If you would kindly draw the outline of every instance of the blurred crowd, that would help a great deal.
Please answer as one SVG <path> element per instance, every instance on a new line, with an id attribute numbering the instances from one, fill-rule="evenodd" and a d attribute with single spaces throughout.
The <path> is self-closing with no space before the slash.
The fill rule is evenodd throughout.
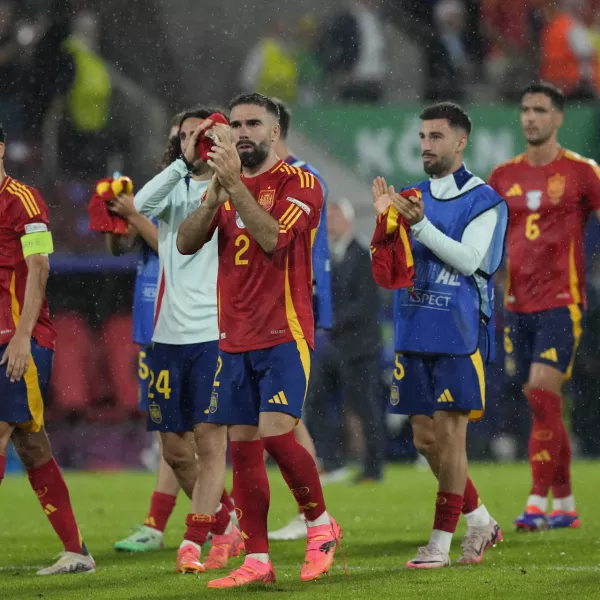
<path id="1" fill-rule="evenodd" d="M 598 96 L 600 80 L 600 2 L 596 0 L 524 0 L 517 2 L 491 0 L 349 0 L 342 9 L 322 23 L 317 15 L 306 15 L 295 22 L 273 17 L 264 35 L 249 52 L 240 74 L 240 87 L 283 98 L 290 102 L 311 103 L 327 101 L 354 102 L 379 102 L 405 99 L 402 83 L 416 70 L 426 72 L 422 87 L 416 95 L 425 100 L 449 99 L 459 101 L 486 99 L 514 100 L 524 85 L 539 77 L 558 86 L 571 99 L 590 99 Z M 410 43 L 417 49 L 420 63 L 416 65 L 409 55 L 402 53 L 400 43 Z"/>

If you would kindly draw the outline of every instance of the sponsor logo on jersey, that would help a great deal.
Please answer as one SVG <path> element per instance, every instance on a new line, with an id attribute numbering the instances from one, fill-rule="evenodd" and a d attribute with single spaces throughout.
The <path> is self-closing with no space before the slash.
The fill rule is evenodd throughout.
<path id="1" fill-rule="evenodd" d="M 236 225 L 239 227 L 237 228 L 244 229 L 245 227 L 245 225 L 238 212 L 236 210 L 236 215 L 235 220 L 236 218 Z"/>
<path id="2" fill-rule="evenodd" d="M 275 196 L 275 190 L 270 188 L 266 190 L 261 190 L 258 197 L 258 203 L 264 210 L 269 211 L 271 210 L 274 204 Z"/>
<path id="3" fill-rule="evenodd" d="M 301 208 L 307 215 L 310 215 L 311 210 L 310 207 L 301 201 L 296 199 L 292 197 L 287 197 L 287 200 Z"/>
<path id="4" fill-rule="evenodd" d="M 542 191 L 540 190 L 532 190 L 527 192 L 526 196 L 526 200 L 527 208 L 532 211 L 536 211 L 541 207 Z"/>
<path id="5" fill-rule="evenodd" d="M 547 193 L 551 203 L 555 205 L 559 203 L 561 199 L 564 194 L 566 185 L 566 177 L 556 173 L 556 174 L 548 178 L 547 187 Z"/>
<path id="6" fill-rule="evenodd" d="M 25 234 L 29 234 L 33 233 L 44 232 L 48 231 L 46 224 L 42 223 L 30 223 L 25 225 L 24 230 Z"/>

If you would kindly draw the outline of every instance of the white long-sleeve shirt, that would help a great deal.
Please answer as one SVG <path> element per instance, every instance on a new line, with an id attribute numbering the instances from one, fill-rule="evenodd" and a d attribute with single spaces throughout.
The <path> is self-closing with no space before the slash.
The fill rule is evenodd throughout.
<path id="1" fill-rule="evenodd" d="M 439 259 L 465 276 L 470 276 L 480 269 L 488 274 L 491 257 L 490 252 L 491 244 L 498 219 L 498 208 L 493 208 L 480 215 L 468 224 L 464 231 L 460 242 L 449 237 L 433 225 L 426 217 L 411 227 L 411 231 L 415 238 L 430 249 Z M 460 192 L 456 187 L 453 175 L 451 174 L 441 179 L 431 180 L 431 190 L 434 197 L 442 199 L 457 196 Z M 479 178 L 473 176 L 471 186 L 483 183 Z"/>
<path id="2" fill-rule="evenodd" d="M 185 256 L 180 254 L 176 245 L 177 234 L 179 226 L 187 216 L 197 208 L 209 182 L 192 180 L 182 159 L 178 159 L 148 182 L 136 195 L 134 201 L 136 210 L 148 217 L 157 217 L 159 221 L 159 231 L 158 250 L 160 266 L 159 282 L 155 310 L 155 327 L 153 337 L 154 342 L 177 345 L 208 342 L 218 340 L 217 300 L 216 286 L 218 266 L 217 235 L 193 255 Z"/>

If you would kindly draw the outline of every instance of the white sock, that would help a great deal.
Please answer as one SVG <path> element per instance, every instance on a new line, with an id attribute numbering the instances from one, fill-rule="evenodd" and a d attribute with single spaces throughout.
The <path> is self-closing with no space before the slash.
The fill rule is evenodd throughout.
<path id="1" fill-rule="evenodd" d="M 308 527 L 312 527 L 330 524 L 331 520 L 326 510 L 322 515 L 317 518 L 316 520 L 312 521 L 307 520 L 306 522 Z"/>
<path id="2" fill-rule="evenodd" d="M 199 552 L 201 552 L 201 546 L 194 542 L 190 541 L 184 539 L 181 544 L 179 548 L 183 548 L 184 546 L 191 545 L 195 547 L 198 551 Z"/>
<path id="3" fill-rule="evenodd" d="M 145 528 L 151 530 L 152 534 L 156 536 L 163 536 L 164 534 L 164 533 L 155 528 L 151 527 L 146 525 Z"/>
<path id="4" fill-rule="evenodd" d="M 439 530 L 433 530 L 429 542 L 430 544 L 434 544 L 441 548 L 447 555 L 450 549 L 453 533 L 451 533 Z"/>
<path id="5" fill-rule="evenodd" d="M 566 496 L 568 497 L 557 499 L 553 499 L 553 510 L 560 510 L 570 512 L 574 512 L 576 509 L 575 504 L 575 500 L 573 495 Z"/>
<path id="6" fill-rule="evenodd" d="M 246 555 L 247 558 L 252 558 L 266 564 L 269 562 L 270 558 L 268 553 L 254 553 Z"/>
<path id="7" fill-rule="evenodd" d="M 491 517 L 485 506 L 482 503 L 480 506 L 470 513 L 464 515 L 468 527 L 481 527 L 486 526 L 489 524 Z"/>
<path id="8" fill-rule="evenodd" d="M 543 497 L 538 495 L 530 495 L 527 500 L 526 506 L 532 506 L 536 507 L 545 513 L 547 510 L 548 505 L 548 501 L 547 497 Z"/>

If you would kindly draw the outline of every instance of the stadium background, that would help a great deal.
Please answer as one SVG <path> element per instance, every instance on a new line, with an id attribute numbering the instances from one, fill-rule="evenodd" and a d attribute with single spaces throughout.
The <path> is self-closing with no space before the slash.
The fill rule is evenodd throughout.
<path id="1" fill-rule="evenodd" d="M 366 0 L 360 2 L 268 1 L 212 3 L 200 0 L 102 0 L 0 0 L 0 118 L 8 134 L 7 171 L 41 190 L 50 207 L 56 251 L 51 258 L 52 272 L 47 291 L 59 334 L 51 401 L 47 409 L 48 427 L 58 461 L 66 468 L 93 469 L 150 466 L 153 460 L 143 420 L 137 411 L 136 348 L 130 343 L 130 312 L 136 254 L 115 258 L 106 253 L 103 238 L 88 231 L 86 206 L 96 179 L 118 171 L 132 176 L 138 188 L 156 172 L 173 113 L 196 103 L 225 104 L 236 92 L 252 88 L 282 97 L 293 105 L 292 150 L 321 170 L 333 198 L 348 197 L 356 208 L 358 232 L 368 241 L 372 226 L 370 180 L 381 173 L 398 187 L 422 178 L 417 134 L 419 106 L 430 100 L 453 99 L 468 105 L 474 124 L 466 165 L 480 176 L 522 150 L 516 96 L 520 85 L 537 77 L 545 62 L 544 29 L 568 8 L 576 17 L 577 31 L 593 49 L 591 76 L 568 91 L 570 101 L 560 139 L 564 145 L 589 157 L 600 158 L 600 116 L 597 93 L 600 22 L 597 2 L 526 0 L 516 3 L 491 0 Z M 587 235 L 590 311 L 583 345 L 568 394 L 576 453 L 585 457 L 599 456 L 600 394 L 595 374 L 600 366 L 600 227 L 593 221 Z M 524 402 L 501 395 L 502 354 L 489 373 L 487 420 L 470 428 L 470 456 L 475 459 L 507 460 L 524 456 L 529 420 Z M 384 295 L 384 310 L 377 316 L 382 330 L 381 401 L 385 404 L 392 360 L 390 297 Z M 412 460 L 415 454 L 406 428 L 389 436 L 386 453 L 391 460 Z M 367 83 L 353 81 L 353 67 L 344 57 L 365 52 L 371 57 Z M 348 15 L 359 15 L 355 33 L 347 36 Z M 497 322 L 499 349 L 503 349 L 501 314 Z M 360 452 L 360 443 L 350 439 L 349 452 Z M 350 52 L 342 41 L 350 37 Z M 264 57 L 257 71 L 256 56 Z M 8 469 L 20 468 L 12 459 Z"/>

